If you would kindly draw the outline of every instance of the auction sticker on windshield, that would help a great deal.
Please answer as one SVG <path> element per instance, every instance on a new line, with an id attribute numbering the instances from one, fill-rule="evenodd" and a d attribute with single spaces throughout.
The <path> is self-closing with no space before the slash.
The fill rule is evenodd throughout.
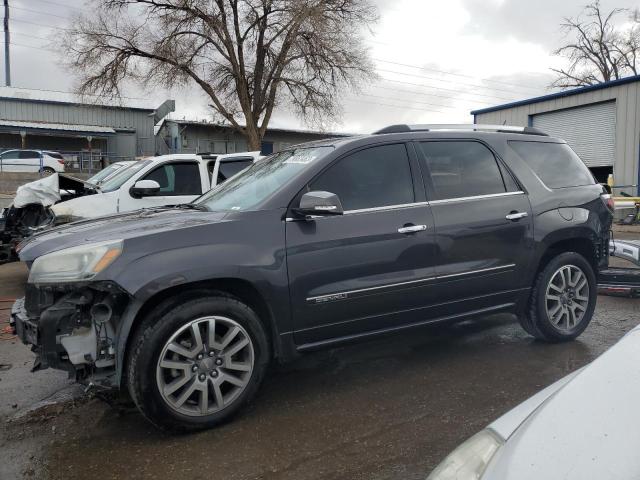
<path id="1" fill-rule="evenodd" d="M 305 165 L 310 163 L 318 157 L 321 151 L 314 149 L 302 149 L 297 151 L 296 151 L 294 155 L 290 158 L 284 161 L 283 163 L 288 164 L 301 164 Z"/>

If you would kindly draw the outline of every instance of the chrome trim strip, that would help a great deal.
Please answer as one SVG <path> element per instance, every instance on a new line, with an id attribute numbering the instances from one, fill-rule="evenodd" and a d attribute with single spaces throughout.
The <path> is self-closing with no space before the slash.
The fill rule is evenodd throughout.
<path id="1" fill-rule="evenodd" d="M 515 264 L 509 264 L 496 267 L 475 270 L 453 274 L 429 277 L 421 279 L 378 286 L 339 292 L 306 298 L 306 302 L 323 303 L 335 300 L 347 299 L 349 295 L 373 291 L 400 286 L 427 282 L 431 281 L 481 273 L 503 270 L 515 267 Z"/>
<path id="2" fill-rule="evenodd" d="M 330 301 L 333 297 L 337 297 L 334 299 L 339 299 L 346 298 L 348 295 L 372 291 L 399 286 L 427 282 L 435 280 L 438 278 L 434 276 L 415 280 L 390 284 L 347 291 L 339 292 L 312 297 L 308 297 L 305 301 L 310 302 L 323 303 L 323 301 Z M 322 300 L 324 299 L 330 299 L 328 300 Z"/>
<path id="3" fill-rule="evenodd" d="M 405 204 L 401 204 L 379 207 L 367 208 L 363 209 L 345 210 L 342 216 L 349 215 L 382 211 L 388 211 L 400 209 L 405 208 L 411 208 L 421 206 L 428 206 L 429 202 L 416 202 Z M 334 218 L 338 218 L 342 215 L 330 215 L 326 216 L 322 215 L 310 215 L 309 218 L 314 219 Z M 285 218 L 285 222 L 294 222 L 303 219 L 297 219 L 292 217 Z"/>
<path id="4" fill-rule="evenodd" d="M 394 210 L 404 208 L 410 208 L 420 206 L 428 206 L 430 202 L 412 202 L 414 203 L 392 205 L 388 206 L 368 208 L 363 209 L 347 210 L 343 212 L 345 216 L 346 215 L 362 213 L 366 213 L 379 211 Z"/>
<path id="5" fill-rule="evenodd" d="M 509 192 L 494 194 L 455 198 L 420 202 L 416 202 L 405 204 L 400 204 L 388 206 L 368 208 L 363 209 L 345 210 L 342 215 L 348 215 L 381 211 L 395 210 L 405 208 L 411 208 L 421 206 L 426 206 L 467 201 L 507 196 L 520 195 L 524 195 L 525 191 L 517 191 L 515 192 Z M 329 216 L 309 216 L 314 219 L 340 217 L 340 215 L 331 215 Z M 298 220 L 288 216 L 284 221 L 291 222 Z"/>
<path id="6" fill-rule="evenodd" d="M 437 276 L 438 279 L 443 279 L 450 278 L 479 273 L 482 273 L 507 269 L 512 268 L 516 266 L 515 264 L 509 264 L 507 265 L 475 270 L 464 272 L 452 274 L 444 275 Z"/>
<path id="7" fill-rule="evenodd" d="M 518 195 L 523 195 L 526 193 L 522 191 L 518 191 L 516 192 L 509 192 L 494 194 L 473 196 L 467 197 L 462 197 L 447 199 L 437 200 L 433 200 L 429 202 L 432 205 L 451 203 L 467 201 L 478 200 L 500 197 Z"/>

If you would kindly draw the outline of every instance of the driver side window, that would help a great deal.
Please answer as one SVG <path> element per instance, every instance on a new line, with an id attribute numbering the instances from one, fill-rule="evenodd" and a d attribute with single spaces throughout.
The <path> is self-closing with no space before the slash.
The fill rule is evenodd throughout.
<path id="1" fill-rule="evenodd" d="M 408 155 L 404 144 L 392 144 L 368 148 L 346 156 L 330 167 L 308 186 L 311 191 L 327 191 L 338 195 L 345 210 L 356 210 L 413 203 L 415 200 L 412 177 Z"/>
<path id="2" fill-rule="evenodd" d="M 147 180 L 155 180 L 160 186 L 160 192 L 157 194 L 163 196 L 182 195 L 202 195 L 202 188 L 199 168 L 197 163 L 187 162 L 181 163 L 170 163 L 162 165 L 153 170 L 142 179 Z"/>

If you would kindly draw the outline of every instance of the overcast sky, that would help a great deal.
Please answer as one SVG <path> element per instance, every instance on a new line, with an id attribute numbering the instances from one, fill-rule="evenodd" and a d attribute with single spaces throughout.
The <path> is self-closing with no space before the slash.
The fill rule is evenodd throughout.
<path id="1" fill-rule="evenodd" d="M 553 78 L 548 68 L 563 64 L 550 53 L 564 40 L 559 25 L 563 17 L 577 15 L 587 0 L 373 0 L 379 9 L 380 21 L 366 37 L 381 80 L 357 92 L 343 93 L 344 114 L 342 121 L 328 126 L 332 131 L 367 132 L 392 123 L 470 123 L 470 110 L 549 93 L 547 86 Z M 55 52 L 42 49 L 50 35 L 58 35 L 71 16 L 85 9 L 85 0 L 10 0 L 12 39 L 12 82 L 14 87 L 67 91 L 74 90 L 75 74 L 59 66 Z M 141 99 L 131 101 L 156 106 L 169 97 L 177 102 L 176 116 L 194 119 L 210 118 L 206 99 L 194 88 L 180 90 L 144 92 L 132 87 L 125 95 Z M 275 113 L 270 126 L 308 128 L 303 121 L 285 110 Z M 637 2 L 602 0 L 603 9 L 637 6 Z M 0 73 L 4 81 L 4 62 Z"/>

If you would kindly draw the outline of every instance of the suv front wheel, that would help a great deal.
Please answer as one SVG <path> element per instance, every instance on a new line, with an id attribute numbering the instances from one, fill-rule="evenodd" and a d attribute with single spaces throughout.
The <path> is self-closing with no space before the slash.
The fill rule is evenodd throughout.
<path id="1" fill-rule="evenodd" d="M 523 327 L 527 332 L 539 339 L 554 342 L 573 340 L 583 332 L 590 322 L 594 312 L 597 298 L 597 285 L 595 273 L 590 263 L 580 254 L 573 252 L 565 252 L 552 259 L 538 275 L 529 300 L 528 311 L 526 315 L 520 319 Z"/>
<path id="2" fill-rule="evenodd" d="M 184 432 L 210 428 L 230 418 L 255 394 L 263 377 L 270 358 L 269 343 L 259 318 L 251 308 L 235 298 L 222 293 L 214 295 L 213 294 L 174 298 L 163 303 L 146 317 L 133 339 L 128 371 L 129 391 L 139 410 L 155 425 L 167 431 Z"/>

